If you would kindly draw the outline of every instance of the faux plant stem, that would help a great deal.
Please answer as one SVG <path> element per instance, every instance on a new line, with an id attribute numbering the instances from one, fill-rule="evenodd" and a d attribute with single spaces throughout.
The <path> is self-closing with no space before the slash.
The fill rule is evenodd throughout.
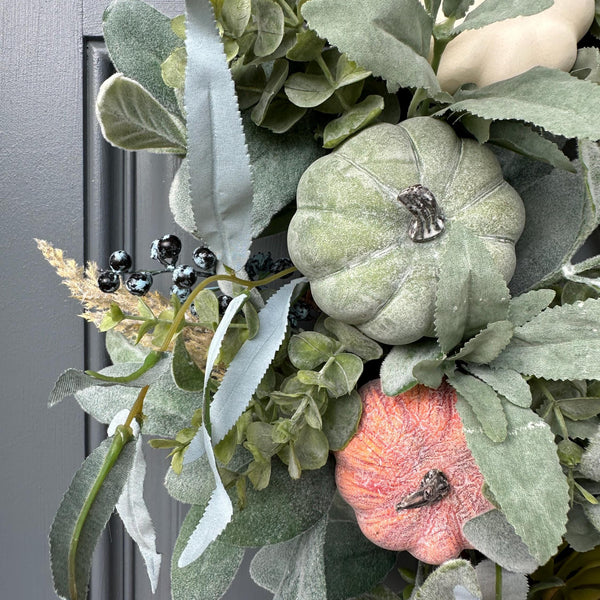
<path id="1" fill-rule="evenodd" d="M 152 350 L 146 357 L 141 367 L 129 375 L 123 376 L 109 376 L 93 371 L 85 371 L 85 373 L 93 377 L 104 381 L 116 383 L 125 383 L 133 381 L 137 379 L 155 365 L 161 357 L 162 351 Z"/>
<path id="2" fill-rule="evenodd" d="M 502 600 L 502 568 L 498 563 L 495 566 L 495 600 Z"/>
<path id="3" fill-rule="evenodd" d="M 115 464 L 122 450 L 128 441 L 133 437 L 133 433 L 128 424 L 118 426 L 113 437 L 112 443 L 104 460 L 100 470 L 84 503 L 75 525 L 69 548 L 68 557 L 68 576 L 70 600 L 78 600 L 78 593 L 76 579 L 76 559 L 80 536 L 90 510 L 106 478 Z"/>

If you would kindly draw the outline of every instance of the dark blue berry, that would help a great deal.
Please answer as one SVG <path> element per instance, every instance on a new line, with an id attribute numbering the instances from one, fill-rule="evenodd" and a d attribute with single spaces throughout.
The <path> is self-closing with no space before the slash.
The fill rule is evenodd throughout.
<path id="1" fill-rule="evenodd" d="M 270 267 L 270 273 L 275 274 L 294 266 L 292 262 L 289 258 L 280 258 L 273 262 Z M 284 276 L 288 278 L 291 274 Z"/>
<path id="2" fill-rule="evenodd" d="M 167 234 L 161 238 L 153 241 L 151 245 L 151 250 L 150 254 L 151 258 L 157 260 L 165 265 L 174 265 L 178 260 L 182 245 L 180 239 L 173 234 Z"/>
<path id="3" fill-rule="evenodd" d="M 229 296 L 224 294 L 219 297 L 218 301 L 219 307 L 219 312 L 222 316 L 224 314 L 232 300 L 232 297 Z"/>
<path id="4" fill-rule="evenodd" d="M 192 291 L 188 288 L 180 287 L 176 285 L 172 285 L 170 289 L 170 295 L 176 295 L 180 302 L 180 303 L 184 303 Z"/>
<path id="5" fill-rule="evenodd" d="M 298 300 L 290 309 L 288 315 L 288 320 L 290 324 L 294 327 L 298 327 L 298 322 L 307 320 L 309 316 L 310 312 L 310 307 L 307 303 L 302 300 Z"/>
<path id="6" fill-rule="evenodd" d="M 101 291 L 105 293 L 114 293 L 119 289 L 120 285 L 120 278 L 117 272 L 111 271 L 102 271 L 99 275 L 97 280 L 98 286 Z"/>
<path id="7" fill-rule="evenodd" d="M 214 253 L 208 247 L 197 247 L 193 253 L 193 261 L 204 274 L 214 274 L 216 269 L 217 259 Z"/>
<path id="8" fill-rule="evenodd" d="M 188 265 L 180 265 L 175 268 L 172 274 L 173 284 L 176 286 L 183 288 L 191 288 L 196 281 L 197 277 L 196 273 L 192 267 Z"/>
<path id="9" fill-rule="evenodd" d="M 152 285 L 153 281 L 152 275 L 147 272 L 143 271 L 131 274 L 126 283 L 127 290 L 133 295 L 138 296 L 142 296 L 148 293 Z"/>
<path id="10" fill-rule="evenodd" d="M 245 269 L 249 279 L 255 281 L 262 278 L 267 274 L 271 272 L 271 268 L 273 261 L 270 251 L 266 254 L 259 252 L 250 257 L 246 263 Z"/>
<path id="11" fill-rule="evenodd" d="M 112 270 L 118 273 L 123 273 L 128 271 L 132 266 L 132 259 L 130 255 L 123 250 L 117 250 L 110 255 L 109 260 L 109 265 Z"/>

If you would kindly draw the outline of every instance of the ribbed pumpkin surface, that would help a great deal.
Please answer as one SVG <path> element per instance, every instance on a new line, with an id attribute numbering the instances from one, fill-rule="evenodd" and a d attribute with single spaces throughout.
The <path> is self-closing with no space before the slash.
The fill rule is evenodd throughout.
<path id="1" fill-rule="evenodd" d="M 430 564 L 438 564 L 455 557 L 464 549 L 471 547 L 462 534 L 462 527 L 465 522 L 494 507 L 482 494 L 483 479 L 466 444 L 460 419 L 455 407 L 457 394 L 446 383 L 436 390 L 419 385 L 396 397 L 387 397 L 381 390 L 379 379 L 365 385 L 360 391 L 364 406 L 361 420 L 357 433 L 345 449 L 336 453 L 336 482 L 341 495 L 354 509 L 364 535 L 379 546 L 392 550 L 407 550 L 417 558 Z M 434 503 L 422 507 L 397 510 L 398 503 L 419 488 L 425 474 L 432 469 L 442 471 L 451 485 L 448 495 Z"/>

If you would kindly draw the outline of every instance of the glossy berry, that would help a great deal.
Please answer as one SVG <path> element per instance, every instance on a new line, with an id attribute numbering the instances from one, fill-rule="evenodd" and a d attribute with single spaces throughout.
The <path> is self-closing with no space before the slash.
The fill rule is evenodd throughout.
<path id="1" fill-rule="evenodd" d="M 180 287 L 177 285 L 172 285 L 170 289 L 170 295 L 176 295 L 180 302 L 181 303 L 185 302 L 191 292 L 189 288 Z"/>
<path id="2" fill-rule="evenodd" d="M 138 296 L 142 296 L 148 293 L 152 285 L 153 281 L 152 275 L 147 272 L 143 271 L 131 274 L 126 283 L 127 290 L 133 295 Z"/>
<path id="3" fill-rule="evenodd" d="M 114 293 L 119 289 L 120 285 L 120 278 L 117 272 L 111 271 L 102 271 L 99 275 L 97 280 L 99 289 L 105 293 Z"/>
<path id="4" fill-rule="evenodd" d="M 221 295 L 218 300 L 219 308 L 219 312 L 221 315 L 225 312 L 232 300 L 232 297 L 231 297 L 227 295 Z"/>
<path id="5" fill-rule="evenodd" d="M 174 265 L 177 261 L 182 248 L 181 240 L 173 234 L 168 234 L 152 242 L 150 255 L 152 259 L 157 260 L 165 265 Z"/>
<path id="6" fill-rule="evenodd" d="M 197 277 L 196 273 L 192 267 L 188 265 L 180 265 L 175 268 L 172 274 L 173 284 L 181 288 L 191 288 L 196 281 Z"/>
<path id="7" fill-rule="evenodd" d="M 246 263 L 245 269 L 249 279 L 253 281 L 260 279 L 270 272 L 273 261 L 270 251 L 266 254 L 259 252 L 250 257 Z"/>
<path id="8" fill-rule="evenodd" d="M 109 265 L 112 270 L 118 273 L 123 273 L 128 271 L 132 266 L 132 259 L 130 255 L 123 250 L 117 250 L 110 255 L 109 260 Z"/>
<path id="9" fill-rule="evenodd" d="M 292 262 L 289 258 L 280 258 L 272 263 L 270 270 L 271 273 L 274 274 L 278 273 L 284 270 L 294 266 Z M 287 277 L 292 274 L 284 276 Z"/>
<path id="10" fill-rule="evenodd" d="M 194 262 L 201 271 L 206 274 L 214 274 L 216 269 L 217 259 L 214 253 L 209 248 L 203 247 L 197 247 L 193 253 L 193 258 Z"/>
<path id="11" fill-rule="evenodd" d="M 297 327 L 299 321 L 303 321 L 308 319 L 310 311 L 310 306 L 305 302 L 299 299 L 290 309 L 288 316 L 288 321 L 293 327 Z"/>

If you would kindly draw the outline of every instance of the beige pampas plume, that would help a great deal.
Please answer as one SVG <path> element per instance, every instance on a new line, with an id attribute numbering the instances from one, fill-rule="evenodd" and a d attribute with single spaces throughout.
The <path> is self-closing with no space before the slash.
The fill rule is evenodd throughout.
<path id="1" fill-rule="evenodd" d="M 65 257 L 63 251 L 44 240 L 35 239 L 37 246 L 43 256 L 56 271 L 63 283 L 69 290 L 71 296 L 80 302 L 84 310 L 80 316 L 98 327 L 111 304 L 117 304 L 124 314 L 138 315 L 138 298 L 121 288 L 110 295 L 99 290 L 97 282 L 99 271 L 97 264 L 91 261 L 86 264 L 85 268 L 72 259 Z M 205 364 L 206 354 L 213 332 L 194 327 L 186 327 L 184 331 L 186 346 L 195 363 L 202 368 Z M 171 307 L 168 299 L 157 292 L 151 292 L 144 296 L 144 302 L 156 316 Z M 141 322 L 125 319 L 114 328 L 131 340 L 135 340 Z M 151 338 L 145 336 L 140 343 L 149 346 L 151 345 Z"/>

